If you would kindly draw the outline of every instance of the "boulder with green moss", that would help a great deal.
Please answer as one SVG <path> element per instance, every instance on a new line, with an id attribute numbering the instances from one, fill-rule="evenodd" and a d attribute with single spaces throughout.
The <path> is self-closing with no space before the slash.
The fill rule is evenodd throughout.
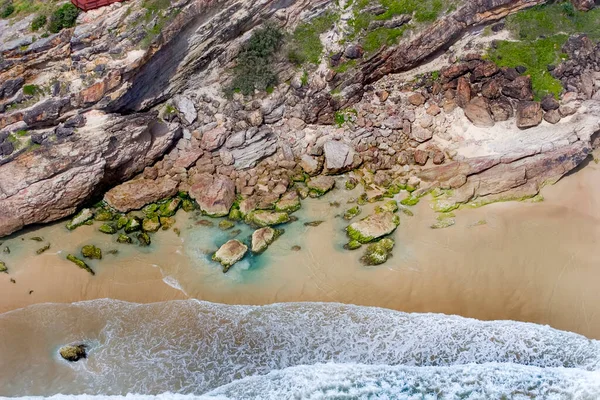
<path id="1" fill-rule="evenodd" d="M 379 265 L 385 263 L 390 257 L 392 253 L 391 253 L 395 244 L 393 240 L 388 238 L 385 238 L 377 242 L 369 244 L 366 250 L 364 256 L 360 259 L 364 264 L 373 266 L 374 265 Z"/>
<path id="2" fill-rule="evenodd" d="M 234 205 L 231 209 L 228 215 L 229 220 L 234 221 L 239 221 L 243 219 L 243 215 L 241 211 L 240 212 L 239 204 L 238 206 Z"/>
<path id="3" fill-rule="evenodd" d="M 355 206 L 351 208 L 347 210 L 346 210 L 343 216 L 344 219 L 349 221 L 350 220 L 351 220 L 357 216 L 361 213 L 361 209 L 359 206 Z"/>
<path id="4" fill-rule="evenodd" d="M 149 218 L 145 218 L 142 222 L 142 230 L 146 232 L 155 232 L 159 230 L 161 226 L 160 220 L 158 216 L 156 216 Z"/>
<path id="5" fill-rule="evenodd" d="M 288 192 L 283 195 L 279 201 L 275 203 L 275 210 L 280 212 L 293 213 L 301 208 L 301 204 L 300 199 L 297 192 L 294 190 Z"/>
<path id="6" fill-rule="evenodd" d="M 401 204 L 405 206 L 414 206 L 418 204 L 420 200 L 420 198 L 416 196 L 411 195 L 401 200 Z"/>
<path id="7" fill-rule="evenodd" d="M 128 219 L 128 221 L 124 228 L 125 233 L 132 233 L 138 231 L 142 229 L 142 220 L 138 217 L 133 217 Z"/>
<path id="8" fill-rule="evenodd" d="M 196 204 L 193 200 L 189 199 L 183 199 L 181 206 L 182 209 L 186 212 L 191 212 L 197 209 Z"/>
<path id="9" fill-rule="evenodd" d="M 335 187 L 335 179 L 330 176 L 321 175 L 316 177 L 312 178 L 307 182 L 307 186 L 309 190 L 309 195 L 312 197 L 320 197 L 327 193 Z"/>
<path id="10" fill-rule="evenodd" d="M 145 232 L 140 232 L 139 234 L 138 232 L 137 238 L 139 242 L 139 245 L 143 247 L 149 246 L 151 243 L 151 239 L 149 235 Z"/>
<path id="11" fill-rule="evenodd" d="M 239 241 L 234 239 L 227 242 L 223 245 L 213 254 L 212 259 L 220 263 L 223 267 L 223 272 L 226 273 L 232 266 L 243 258 L 247 251 L 248 247 Z"/>
<path id="12" fill-rule="evenodd" d="M 102 259 L 102 253 L 101 249 L 93 245 L 86 245 L 82 247 L 81 252 L 82 256 L 86 258 L 93 259 L 98 259 L 98 260 Z"/>
<path id="13" fill-rule="evenodd" d="M 113 219 L 114 215 L 112 212 L 106 209 L 102 208 L 95 210 L 94 220 L 99 221 L 105 222 L 106 221 L 110 221 Z"/>
<path id="14" fill-rule="evenodd" d="M 106 224 L 102 224 L 99 228 L 99 231 L 106 234 L 113 234 L 117 232 L 117 228 L 116 228 L 115 224 L 111 223 L 104 223 Z"/>
<path id="15" fill-rule="evenodd" d="M 42 247 L 36 250 L 36 254 L 39 255 L 43 254 L 43 253 L 51 248 L 50 242 Z"/>
<path id="16" fill-rule="evenodd" d="M 232 229 L 235 225 L 235 223 L 229 220 L 225 219 L 225 220 L 220 221 L 218 226 L 219 226 L 220 229 L 225 231 L 226 230 Z"/>
<path id="17" fill-rule="evenodd" d="M 133 242 L 132 238 L 124 234 L 119 234 L 118 239 L 117 237 L 117 242 L 123 244 L 130 244 Z"/>
<path id="18" fill-rule="evenodd" d="M 78 345 L 70 345 L 64 346 L 59 349 L 59 353 L 63 359 L 71 362 L 75 362 L 83 358 L 87 358 L 86 350 L 86 346 L 82 344 Z"/>
<path id="19" fill-rule="evenodd" d="M 123 215 L 122 215 L 117 219 L 116 226 L 118 230 L 120 230 L 124 228 L 127 224 L 129 220 L 129 218 Z"/>
<path id="20" fill-rule="evenodd" d="M 355 250 L 361 247 L 362 245 L 359 241 L 355 240 L 350 240 L 347 244 L 343 245 L 346 250 Z"/>
<path id="21" fill-rule="evenodd" d="M 374 210 L 378 213 L 386 212 L 390 212 L 395 213 L 399 208 L 398 204 L 396 200 L 390 200 L 385 202 L 381 205 L 378 205 Z"/>
<path id="22" fill-rule="evenodd" d="M 264 227 L 257 230 L 253 232 L 252 237 L 252 252 L 258 254 L 259 254 L 265 251 L 271 243 L 275 241 L 283 232 L 283 230 L 271 228 L 272 227 Z"/>
<path id="23" fill-rule="evenodd" d="M 245 220 L 249 224 L 261 227 L 272 226 L 286 223 L 290 221 L 290 215 L 284 212 L 278 212 L 263 210 L 251 211 L 247 216 Z"/>
<path id="24" fill-rule="evenodd" d="M 160 217 L 159 219 L 161 226 L 162 230 L 167 230 L 171 228 L 176 222 L 175 218 L 171 217 Z"/>
<path id="25" fill-rule="evenodd" d="M 164 217 L 171 217 L 175 215 L 180 206 L 183 200 L 179 197 L 175 197 L 171 199 L 160 205 L 158 211 L 158 215 Z"/>
<path id="26" fill-rule="evenodd" d="M 157 215 L 158 214 L 159 206 L 158 204 L 154 203 L 147 205 L 142 209 L 142 211 L 146 217 L 153 217 Z"/>
<path id="27" fill-rule="evenodd" d="M 88 208 L 84 208 L 86 209 L 83 209 L 72 218 L 66 225 L 67 229 L 72 230 L 73 230 L 89 221 L 93 219 L 94 215 L 92 210 Z"/>
<path id="28" fill-rule="evenodd" d="M 8 269 L 5 262 L 1 261 L 0 262 L 0 273 L 8 273 Z"/>
<path id="29" fill-rule="evenodd" d="M 391 212 L 387 211 L 388 212 L 375 213 L 359 221 L 352 224 L 347 227 L 347 234 L 351 240 L 355 240 L 361 243 L 368 243 L 378 239 L 391 233 L 396 229 L 400 222 L 399 216 L 398 216 Z"/>
<path id="30" fill-rule="evenodd" d="M 68 254 L 66 259 L 72 262 L 80 268 L 88 272 L 92 275 L 95 275 L 95 272 L 82 260 L 75 256 L 71 254 Z"/>

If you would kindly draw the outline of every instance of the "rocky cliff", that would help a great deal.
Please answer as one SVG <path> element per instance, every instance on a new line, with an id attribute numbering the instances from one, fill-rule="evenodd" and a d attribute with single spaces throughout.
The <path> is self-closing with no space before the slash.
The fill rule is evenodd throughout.
<path id="1" fill-rule="evenodd" d="M 246 200 L 247 207 L 268 208 L 289 192 L 310 193 L 306 177 L 352 171 L 363 181 L 367 197 L 375 199 L 396 188 L 421 185 L 411 196 L 419 196 L 437 188 L 445 191 L 439 202 L 443 210 L 468 201 L 484 202 L 535 195 L 544 184 L 555 181 L 582 162 L 595 147 L 598 133 L 600 47 L 578 35 L 564 45 L 570 59 L 555 66 L 554 74 L 564 85 L 560 98 L 534 99 L 531 79 L 514 67 L 500 67 L 482 56 L 494 40 L 482 38 L 484 28 L 500 21 L 494 29 L 496 37 L 504 36 L 503 17 L 545 2 L 540 0 L 496 0 L 456 1 L 431 21 L 419 21 L 416 13 L 377 19 L 387 11 L 379 6 L 353 12 L 351 4 L 312 0 L 251 2 L 182 0 L 157 11 L 138 1 L 119 3 L 80 15 L 77 26 L 36 40 L 28 30 L 31 17 L 8 24 L 0 19 L 0 237 L 28 225 L 66 217 L 86 202 L 106 192 L 105 201 L 119 211 L 126 212 L 182 191 L 189 192 L 207 213 L 230 207 L 236 195 Z M 323 46 L 319 62 L 297 66 L 286 56 L 287 42 L 270 63 L 280 82 L 266 92 L 226 94 L 241 48 L 267 20 L 292 37 L 308 32 Z M 373 31 L 379 35 L 405 32 L 397 45 L 386 39 L 378 49 L 367 51 Z M 373 15 L 369 27 L 357 31 L 358 15 L 368 12 Z M 325 19 L 330 22 L 316 32 L 310 21 Z M 575 2 L 579 8 L 589 10 L 594 4 Z"/>

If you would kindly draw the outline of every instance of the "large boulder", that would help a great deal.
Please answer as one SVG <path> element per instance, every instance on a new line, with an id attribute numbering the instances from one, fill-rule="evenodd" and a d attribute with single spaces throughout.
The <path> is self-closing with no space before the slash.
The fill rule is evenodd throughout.
<path id="1" fill-rule="evenodd" d="M 129 181 L 117 186 L 110 190 L 105 194 L 104 199 L 110 206 L 121 212 L 126 212 L 140 209 L 146 205 L 168 197 L 174 196 L 177 192 L 178 182 L 166 177 L 162 177 L 155 180 L 145 179 L 137 179 Z"/>
<path id="2" fill-rule="evenodd" d="M 469 103 L 464 109 L 465 116 L 477 127 L 493 127 L 495 123 L 490 112 L 489 105 L 487 99 L 483 97 L 477 97 L 472 99 Z"/>
<path id="3" fill-rule="evenodd" d="M 77 345 L 70 345 L 64 346 L 60 348 L 59 353 L 63 359 L 71 362 L 75 362 L 83 358 L 87 358 L 86 350 L 86 346 L 82 344 Z"/>
<path id="4" fill-rule="evenodd" d="M 516 112 L 517 124 L 518 128 L 523 129 L 534 127 L 538 125 L 542 122 L 543 114 L 540 103 L 531 101 L 522 101 L 518 103 Z"/>
<path id="5" fill-rule="evenodd" d="M 502 88 L 502 92 L 505 96 L 513 98 L 519 100 L 526 100 L 528 101 L 533 100 L 533 93 L 531 83 L 531 78 L 528 76 L 519 76 L 514 80 L 508 83 Z"/>
<path id="6" fill-rule="evenodd" d="M 389 211 L 387 212 L 375 213 L 359 221 L 352 224 L 347 227 L 347 234 L 351 240 L 355 240 L 361 243 L 368 243 L 378 239 L 391 233 L 396 229 L 400 222 L 399 216 Z"/>
<path id="7" fill-rule="evenodd" d="M 269 227 L 263 227 L 253 232 L 252 237 L 252 252 L 258 254 L 264 252 L 272 242 L 276 240 L 283 232 L 280 230 Z"/>
<path id="8" fill-rule="evenodd" d="M 309 190 L 310 197 L 318 197 L 322 196 L 334 188 L 335 184 L 335 180 L 333 177 L 321 175 L 316 177 L 312 178 L 307 182 L 307 186 Z"/>
<path id="9" fill-rule="evenodd" d="M 174 101 L 175 106 L 182 115 L 182 116 L 186 123 L 191 124 L 196 120 L 197 116 L 197 112 L 195 108 L 194 103 L 188 97 L 184 96 L 175 96 Z"/>
<path id="10" fill-rule="evenodd" d="M 223 267 L 223 272 L 226 273 L 232 266 L 243 258 L 247 251 L 248 247 L 239 241 L 234 239 L 229 241 L 223 245 L 213 254 L 212 259 L 220 263 Z"/>
<path id="11" fill-rule="evenodd" d="M 247 214 L 245 218 L 247 223 L 260 227 L 273 226 L 286 223 L 290 221 L 290 216 L 285 212 L 275 212 L 264 210 L 256 210 L 258 211 L 253 211 Z"/>
<path id="12" fill-rule="evenodd" d="M 327 174 L 338 174 L 352 170 L 358 166 L 359 162 L 355 159 L 357 155 L 353 148 L 348 144 L 338 141 L 329 141 L 325 143 L 323 148 L 325 157 L 325 163 L 324 172 Z"/>
<path id="13" fill-rule="evenodd" d="M 219 217 L 228 215 L 231 207 L 235 199 L 235 185 L 233 181 L 227 177 L 222 175 L 212 175 L 205 173 L 194 176 L 194 183 L 189 191 L 190 197 L 196 200 L 202 211 L 211 216 L 215 217 Z"/>

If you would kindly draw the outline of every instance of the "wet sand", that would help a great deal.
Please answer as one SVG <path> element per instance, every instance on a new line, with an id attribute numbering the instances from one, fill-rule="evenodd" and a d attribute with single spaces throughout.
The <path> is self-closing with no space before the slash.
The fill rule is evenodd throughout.
<path id="1" fill-rule="evenodd" d="M 0 276 L 0 312 L 44 302 L 69 302 L 106 297 L 142 303 L 188 298 L 231 304 L 262 304 L 297 301 L 328 301 L 377 306 L 411 312 L 438 312 L 488 320 L 505 319 L 534 322 L 583 334 L 591 338 L 600 338 L 600 292 L 596 287 L 600 277 L 600 255 L 597 251 L 600 234 L 600 187 L 594 183 L 600 178 L 600 167 L 593 163 L 543 191 L 544 203 L 499 203 L 476 209 L 456 211 L 456 225 L 442 230 L 431 230 L 435 216 L 425 198 L 414 210 L 415 217 L 401 216 L 401 225 L 394 235 L 396 242 L 394 257 L 381 267 L 364 267 L 358 262 L 363 250 L 352 252 L 343 250 L 345 220 L 333 217 L 351 206 L 344 204 L 351 194 L 344 190 L 337 190 L 321 199 L 304 201 L 299 222 L 285 226 L 286 232 L 265 254 L 244 260 L 226 274 L 205 254 L 229 238 L 218 229 L 201 226 L 181 210 L 177 215 L 181 238 L 171 231 L 155 233 L 151 250 L 115 244 L 115 238 L 96 232 L 97 227 L 86 226 L 69 233 L 61 223 L 22 233 L 3 241 L 11 248 L 11 255 L 0 254 L 10 269 L 10 274 Z M 98 273 L 93 277 L 64 259 L 68 252 L 76 252 L 84 244 L 97 244 L 105 251 L 118 247 L 119 255 L 106 254 L 102 261 L 89 262 Z M 41 256 L 34 251 L 45 244 L 31 241 L 31 236 L 43 236 L 53 247 Z M 319 227 L 304 227 L 303 221 L 326 220 Z M 338 209 L 328 203 L 337 200 L 343 204 Z M 245 227 L 239 238 L 245 239 L 250 231 Z M 290 250 L 295 244 L 302 247 L 298 253 Z M 367 205 L 361 216 L 369 214 Z"/>

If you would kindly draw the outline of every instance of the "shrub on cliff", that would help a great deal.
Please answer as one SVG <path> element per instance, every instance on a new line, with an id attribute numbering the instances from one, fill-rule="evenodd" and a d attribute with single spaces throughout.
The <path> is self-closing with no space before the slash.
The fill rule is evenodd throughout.
<path id="1" fill-rule="evenodd" d="M 228 91 L 229 93 L 240 92 L 246 95 L 253 94 L 255 89 L 260 90 L 265 90 L 277 84 L 277 75 L 272 66 L 272 60 L 276 52 L 280 47 L 283 37 L 283 33 L 274 25 L 267 24 L 264 28 L 259 29 L 254 32 L 250 39 L 243 47 L 238 55 L 232 83 Z"/>
<path id="2" fill-rule="evenodd" d="M 0 5 L 0 17 L 2 18 L 6 18 L 13 14 L 15 10 L 14 6 L 13 6 L 12 2 L 6 2 Z"/>
<path id="3" fill-rule="evenodd" d="M 300 24 L 294 31 L 291 37 L 290 43 L 290 47 L 288 51 L 288 58 L 290 62 L 297 65 L 301 65 L 305 63 L 310 63 L 318 65 L 323 51 L 323 45 L 320 39 L 320 35 L 330 30 L 335 22 L 339 19 L 339 15 L 331 13 L 327 13 L 308 22 Z"/>
<path id="4" fill-rule="evenodd" d="M 44 15 L 37 15 L 32 21 L 31 25 L 31 29 L 32 31 L 36 31 L 45 26 L 47 22 L 47 17 Z"/>
<path id="5" fill-rule="evenodd" d="M 57 33 L 65 28 L 69 28 L 75 26 L 76 20 L 80 10 L 71 3 L 66 3 L 54 11 L 51 16 L 49 25 L 48 30 L 53 33 Z"/>

